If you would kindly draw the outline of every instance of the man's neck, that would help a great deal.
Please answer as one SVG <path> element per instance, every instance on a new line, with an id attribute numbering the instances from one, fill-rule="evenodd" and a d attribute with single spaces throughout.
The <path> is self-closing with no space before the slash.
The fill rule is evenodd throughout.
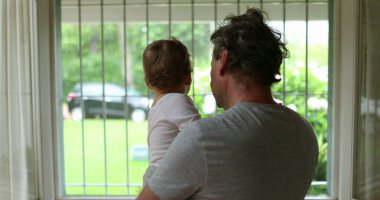
<path id="1" fill-rule="evenodd" d="M 249 84 L 236 83 L 235 78 L 231 81 L 230 79 L 227 89 L 225 109 L 227 110 L 229 108 L 241 102 L 259 103 L 262 104 L 277 104 L 274 100 L 272 96 L 271 90 L 269 86 L 262 86 L 254 82 L 250 82 Z"/>

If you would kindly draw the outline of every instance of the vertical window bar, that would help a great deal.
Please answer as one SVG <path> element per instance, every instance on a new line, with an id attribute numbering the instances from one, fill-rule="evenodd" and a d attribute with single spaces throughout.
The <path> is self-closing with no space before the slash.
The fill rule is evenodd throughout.
<path id="1" fill-rule="evenodd" d="M 145 15 L 146 19 L 146 47 L 149 43 L 149 37 L 150 39 L 149 32 L 150 30 L 149 25 L 150 27 L 149 23 L 150 19 L 149 21 L 149 0 L 146 0 L 146 11 Z M 151 95 L 151 91 L 148 87 L 147 91 L 148 101 L 150 101 Z M 148 154 L 148 160 L 149 164 L 147 165 L 150 165 L 150 160 L 151 156 L 149 152 Z M 148 114 L 149 116 L 150 109 L 150 105 L 148 102 Z M 149 150 L 149 143 L 147 144 L 148 146 L 148 152 Z"/>
<path id="2" fill-rule="evenodd" d="M 168 15 L 169 19 L 169 37 L 172 36 L 172 1 L 170 0 L 168 0 L 169 14 L 168 12 L 169 17 Z"/>
<path id="3" fill-rule="evenodd" d="M 305 7 L 306 11 L 305 16 L 306 14 L 306 21 L 305 19 L 306 25 L 306 37 L 305 56 L 305 68 L 306 66 L 305 73 L 305 109 L 305 117 L 307 120 L 308 116 L 308 102 L 307 104 L 309 94 L 308 87 L 309 86 L 308 73 L 309 70 L 308 69 L 308 49 L 309 44 L 308 43 L 308 37 L 309 15 L 309 2 L 310 1 L 306 0 L 306 3 Z"/>
<path id="4" fill-rule="evenodd" d="M 218 24 L 218 17 L 217 19 L 218 13 L 218 6 L 217 8 L 218 1 L 216 0 L 214 0 L 214 32 L 217 28 Z M 214 114 L 214 115 L 217 114 L 218 110 L 219 109 L 215 109 Z M 211 54 L 213 54 L 213 49 L 212 52 Z"/>
<path id="5" fill-rule="evenodd" d="M 149 29 L 150 31 L 149 25 L 150 27 L 149 18 L 149 0 L 146 0 L 145 3 L 145 18 L 146 34 L 146 46 L 148 46 L 149 42 Z M 147 92 L 148 100 L 149 101 L 151 97 L 151 92 L 149 88 L 148 88 Z M 148 114 L 150 109 L 150 104 L 148 102 Z M 150 160 L 150 155 L 148 152 L 148 160 Z M 148 145 L 149 147 L 149 144 Z"/>
<path id="6" fill-rule="evenodd" d="M 105 66 L 105 54 L 104 49 L 105 44 L 104 39 L 104 4 L 103 0 L 101 0 L 100 10 L 101 18 L 101 41 L 102 45 L 101 50 L 102 56 L 101 54 L 102 64 L 102 83 L 103 85 L 102 90 L 103 88 L 102 95 L 103 101 L 102 101 L 103 121 L 103 134 L 104 154 L 104 169 L 105 187 L 105 193 L 107 196 L 108 192 L 108 186 L 107 167 L 107 144 L 106 129 L 106 125 L 107 109 L 105 99 L 105 75 L 106 71 Z"/>
<path id="7" fill-rule="evenodd" d="M 191 43 L 192 53 L 192 63 L 193 69 L 192 74 L 193 78 L 192 89 L 192 93 L 193 101 L 195 101 L 195 84 L 194 80 L 195 62 L 195 42 L 194 44 L 195 38 L 195 21 L 194 12 L 195 14 L 194 5 L 194 0 L 191 0 L 191 35 L 192 41 L 191 39 L 192 45 Z"/>
<path id="8" fill-rule="evenodd" d="M 263 10 L 263 0 L 260 0 L 260 10 Z"/>
<path id="9" fill-rule="evenodd" d="M 81 0 L 78 0 L 78 20 L 79 26 L 78 24 L 79 32 L 79 53 L 80 59 L 79 57 L 80 71 L 80 104 L 82 115 L 81 123 L 82 143 L 82 159 L 83 181 L 83 192 L 86 196 L 87 193 L 86 189 L 86 171 L 85 152 L 85 144 L 84 127 L 84 123 L 85 111 L 83 99 L 83 63 L 82 56 L 83 58 L 82 43 L 82 9 L 82 4 Z"/>
<path id="10" fill-rule="evenodd" d="M 124 86 L 125 90 L 124 99 L 124 107 L 125 113 L 124 111 L 125 117 L 125 141 L 126 147 L 125 151 L 126 157 L 126 179 L 127 183 L 126 186 L 127 194 L 130 195 L 130 190 L 129 183 L 130 185 L 129 166 L 129 148 L 128 144 L 129 144 L 128 123 L 128 119 L 129 113 L 127 100 L 128 96 L 127 79 L 127 51 L 127 27 L 126 20 L 127 22 L 126 11 L 126 0 L 123 0 L 123 40 L 124 38 L 123 45 L 124 53 L 123 57 L 124 63 Z"/>
<path id="11" fill-rule="evenodd" d="M 218 21 L 217 18 L 217 14 L 218 16 L 217 12 L 218 14 L 217 9 L 218 11 L 217 6 L 217 0 L 214 0 L 214 32 L 217 28 Z M 214 116 L 217 112 L 217 109 L 215 109 L 214 114 Z M 213 55 L 213 51 L 212 49 L 212 53 Z"/>
<path id="12" fill-rule="evenodd" d="M 147 27 L 146 34 L 146 45 L 150 44 L 149 43 L 149 37 L 150 39 L 149 34 L 149 0 L 146 0 L 146 14 L 145 12 L 146 16 L 146 29 Z"/>
<path id="13" fill-rule="evenodd" d="M 328 29 L 329 30 L 328 37 L 328 90 L 327 94 L 328 100 L 328 108 L 327 113 L 328 113 L 327 117 L 328 125 L 328 132 L 327 141 L 328 145 L 327 150 L 327 173 L 326 177 L 327 181 L 327 192 L 328 194 L 332 194 L 332 190 L 331 192 L 332 186 L 332 161 L 332 152 L 333 150 L 330 144 L 332 144 L 332 126 L 331 126 L 333 122 L 332 115 L 332 99 L 333 93 L 332 95 L 333 89 L 332 85 L 333 75 L 333 63 L 334 65 L 333 56 L 334 58 L 333 49 L 334 49 L 333 44 L 333 34 L 334 36 L 333 30 L 332 32 L 334 26 L 333 21 L 335 20 L 334 17 L 334 7 L 330 5 L 334 4 L 333 0 L 329 0 L 328 3 L 328 24 L 329 22 Z"/>
<path id="14" fill-rule="evenodd" d="M 62 49 L 62 44 L 61 46 L 62 40 L 61 41 L 62 31 L 62 15 L 61 10 L 62 6 L 60 1 L 57 1 L 55 6 L 57 13 L 55 21 L 57 24 L 57 35 L 56 33 L 57 41 L 57 45 L 56 49 Z M 58 150 L 60 155 L 58 159 L 59 159 L 60 166 L 65 166 L 65 160 L 64 158 L 65 154 L 65 150 L 64 146 L 65 142 L 64 139 L 64 135 L 62 123 L 57 123 L 58 128 L 59 132 L 59 137 L 58 135 L 59 141 Z M 60 188 L 59 195 L 66 194 L 66 181 L 65 170 L 60 170 L 59 175 L 59 190 Z M 63 92 L 62 87 L 63 89 L 63 80 L 62 76 L 56 76 L 59 80 L 57 85 L 59 89 L 58 96 L 59 101 L 59 105 L 63 105 L 63 98 L 62 96 Z M 56 74 L 62 74 L 62 58 L 60 53 L 56 53 L 57 59 L 57 66 L 56 70 L 57 70 Z M 60 122 L 61 121 L 65 118 L 59 118 Z M 32 63 L 33 62 L 33 58 L 31 58 Z"/>
<path id="15" fill-rule="evenodd" d="M 217 21 L 218 23 L 217 16 L 217 0 L 214 0 L 214 29 L 218 28 L 217 27 Z"/>
<path id="16" fill-rule="evenodd" d="M 149 21 L 149 0 L 146 0 L 146 11 L 145 15 L 146 19 L 146 47 L 149 43 L 149 37 L 150 39 L 149 32 L 150 30 L 149 25 L 150 27 L 149 23 L 150 19 Z M 149 99 L 150 99 L 151 94 L 150 89 L 147 89 L 148 100 Z M 149 104 L 148 108 L 148 112 L 149 112 L 150 106 Z M 150 154 L 148 154 L 149 156 L 150 158 Z"/>
<path id="17" fill-rule="evenodd" d="M 285 76 L 286 70 L 286 61 L 285 63 L 286 58 L 284 58 L 283 62 L 282 75 L 283 73 L 282 80 L 283 81 L 282 88 L 282 95 L 283 99 L 282 100 L 284 105 L 286 106 L 286 74 Z M 283 40 L 285 43 L 286 29 L 286 0 L 283 0 L 283 32 Z"/>
<path id="18" fill-rule="evenodd" d="M 237 0 L 237 14 L 240 15 L 240 0 Z"/>

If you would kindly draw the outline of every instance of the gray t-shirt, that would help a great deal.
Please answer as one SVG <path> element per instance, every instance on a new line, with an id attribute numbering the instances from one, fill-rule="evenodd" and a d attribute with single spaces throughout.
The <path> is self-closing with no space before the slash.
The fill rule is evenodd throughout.
<path id="1" fill-rule="evenodd" d="M 222 114 L 215 117 L 199 120 L 189 125 L 179 134 L 170 147 L 161 164 L 148 183 L 152 191 L 162 200 L 198 199 L 255 200 L 300 200 L 304 198 L 312 180 L 318 157 L 318 147 L 315 135 L 309 123 L 295 112 L 281 105 L 276 105 L 245 103 L 239 103 Z"/>

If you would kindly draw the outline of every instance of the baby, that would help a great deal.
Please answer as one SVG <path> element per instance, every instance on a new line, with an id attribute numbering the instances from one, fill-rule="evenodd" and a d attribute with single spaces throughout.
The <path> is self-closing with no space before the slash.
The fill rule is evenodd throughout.
<path id="1" fill-rule="evenodd" d="M 149 113 L 148 120 L 148 141 L 150 157 L 150 164 L 144 175 L 144 185 L 146 185 L 149 179 L 159 165 L 161 160 L 164 156 L 170 145 L 182 128 L 190 122 L 200 119 L 200 115 L 194 105 L 192 100 L 187 94 L 189 91 L 192 80 L 191 74 L 192 70 L 189 54 L 185 45 L 174 38 L 167 40 L 158 40 L 148 45 L 143 54 L 143 62 L 146 84 L 155 94 L 155 98 Z"/>

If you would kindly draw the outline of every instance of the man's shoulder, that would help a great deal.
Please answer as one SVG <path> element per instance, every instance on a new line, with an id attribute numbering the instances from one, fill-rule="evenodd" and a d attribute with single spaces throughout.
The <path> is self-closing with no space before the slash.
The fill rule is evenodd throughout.
<path id="1" fill-rule="evenodd" d="M 186 129 L 189 129 L 189 131 L 194 132 L 200 133 L 201 135 L 206 133 L 209 132 L 215 132 L 218 130 L 225 129 L 228 124 L 226 124 L 225 119 L 225 115 L 224 113 L 222 114 L 217 114 L 217 115 L 205 118 L 202 118 L 191 123 L 190 125 L 186 126 Z"/>

